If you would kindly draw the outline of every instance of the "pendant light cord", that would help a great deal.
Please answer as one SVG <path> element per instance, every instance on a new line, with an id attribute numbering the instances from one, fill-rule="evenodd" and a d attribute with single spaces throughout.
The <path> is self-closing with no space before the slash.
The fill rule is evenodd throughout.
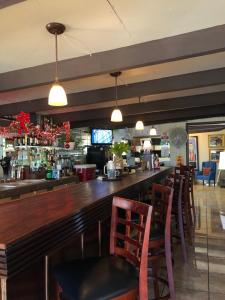
<path id="1" fill-rule="evenodd" d="M 118 79 L 116 75 L 115 80 L 115 91 L 116 105 L 116 109 L 118 106 L 118 96 L 117 83 L 117 79 Z"/>
<path id="2" fill-rule="evenodd" d="M 56 59 L 55 66 L 55 82 L 58 82 L 58 48 L 57 37 L 57 33 L 55 33 L 55 55 Z"/>

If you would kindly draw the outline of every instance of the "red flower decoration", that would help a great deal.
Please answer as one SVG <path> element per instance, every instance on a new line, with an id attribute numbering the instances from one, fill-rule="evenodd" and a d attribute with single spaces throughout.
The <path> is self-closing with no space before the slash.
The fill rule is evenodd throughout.
<path id="1" fill-rule="evenodd" d="M 26 134 L 30 133 L 29 132 L 30 116 L 30 114 L 29 113 L 19 112 L 21 113 L 16 116 L 16 121 L 18 126 L 17 130 L 19 135 L 20 135 L 24 132 Z"/>
<path id="2" fill-rule="evenodd" d="M 70 140 L 70 122 L 68 121 L 69 122 L 64 122 L 63 125 L 65 132 L 66 138 L 66 142 L 67 144 Z"/>

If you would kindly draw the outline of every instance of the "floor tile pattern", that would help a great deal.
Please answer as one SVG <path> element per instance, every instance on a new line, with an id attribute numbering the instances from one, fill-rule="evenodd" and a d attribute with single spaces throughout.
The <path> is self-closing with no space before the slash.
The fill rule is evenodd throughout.
<path id="1" fill-rule="evenodd" d="M 197 219 L 195 231 L 195 241 L 193 246 L 188 248 L 188 264 L 184 265 L 180 254 L 179 245 L 175 250 L 175 258 L 174 271 L 177 300 L 225 300 L 225 231 L 223 228 L 220 215 L 224 214 L 225 208 L 225 189 L 223 188 L 210 186 L 195 185 L 194 190 L 195 202 L 197 214 Z"/>

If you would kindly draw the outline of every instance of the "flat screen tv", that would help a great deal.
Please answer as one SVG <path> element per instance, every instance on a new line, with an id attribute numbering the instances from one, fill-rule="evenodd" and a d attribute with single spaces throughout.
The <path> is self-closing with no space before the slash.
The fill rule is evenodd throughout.
<path id="1" fill-rule="evenodd" d="M 110 129 L 100 129 L 92 128 L 91 131 L 91 144 L 94 145 L 111 145 L 112 143 L 112 137 L 113 139 L 112 130 Z"/>

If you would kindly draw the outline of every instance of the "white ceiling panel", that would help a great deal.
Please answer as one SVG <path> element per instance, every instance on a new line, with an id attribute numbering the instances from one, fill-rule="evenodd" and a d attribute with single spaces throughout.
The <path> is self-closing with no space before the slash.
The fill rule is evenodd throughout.
<path id="1" fill-rule="evenodd" d="M 168 1 L 162 0 L 109 0 L 121 20 L 117 18 L 112 8 L 106 0 L 28 0 L 23 2 L 0 10 L 0 34 L 1 38 L 0 57 L 0 74 L 9 71 L 43 64 L 54 61 L 54 41 L 52 36 L 46 31 L 45 26 L 48 22 L 56 21 L 64 23 L 67 27 L 67 31 L 59 39 L 59 55 L 60 59 L 65 59 L 117 48 L 152 40 L 223 24 L 225 23 L 225 0 L 217 0 L 213 1 L 209 0 L 172 0 Z"/>

